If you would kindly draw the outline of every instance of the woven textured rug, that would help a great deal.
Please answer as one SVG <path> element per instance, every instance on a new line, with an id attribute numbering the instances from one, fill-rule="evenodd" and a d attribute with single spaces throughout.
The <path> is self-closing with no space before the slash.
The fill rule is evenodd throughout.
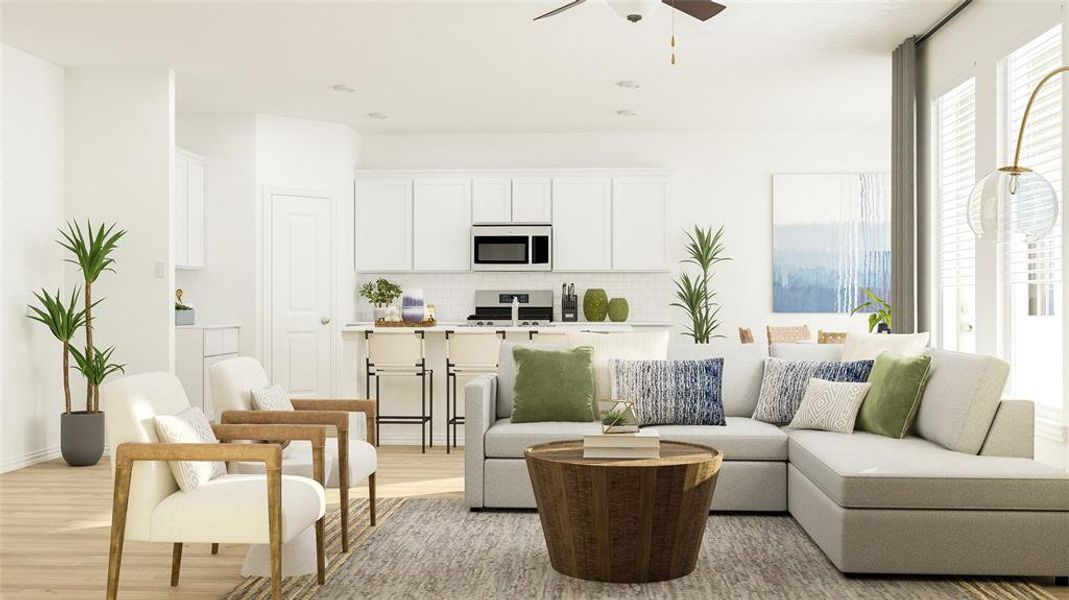
<path id="1" fill-rule="evenodd" d="M 597 583 L 570 578 L 551 569 L 538 517 L 534 512 L 469 512 L 458 499 L 381 499 L 379 525 L 372 530 L 367 526 L 366 501 L 352 505 L 355 541 L 348 556 L 337 556 L 337 532 L 327 556 L 331 557 L 326 584 L 317 586 L 313 575 L 285 581 L 285 598 L 322 600 L 403 598 L 466 599 L 563 598 L 567 599 L 740 598 L 783 599 L 818 598 L 853 599 L 872 598 L 932 600 L 951 599 L 1050 600 L 1054 597 L 1030 582 L 1009 578 L 997 579 L 846 577 L 840 574 L 794 520 L 786 516 L 711 515 L 696 570 L 689 576 L 672 581 L 638 585 Z M 224 597 L 228 600 L 269 598 L 269 580 L 253 577 Z M 338 532 L 333 522 L 327 530 Z"/>

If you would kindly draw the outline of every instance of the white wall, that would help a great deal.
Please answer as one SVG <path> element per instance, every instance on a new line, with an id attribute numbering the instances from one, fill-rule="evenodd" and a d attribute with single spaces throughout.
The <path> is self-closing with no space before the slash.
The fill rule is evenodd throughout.
<path id="1" fill-rule="evenodd" d="M 2 211 L 0 218 L 3 275 L 0 293 L 4 313 L 0 319 L 0 339 L 8 341 L 2 347 L 2 371 L 0 385 L 0 473 L 59 455 L 59 415 L 63 410 L 61 347 L 44 326 L 27 319 L 25 305 L 34 301 L 32 290 L 46 287 L 52 292 L 63 285 L 62 249 L 53 241 L 64 217 L 64 73 L 61 68 L 4 45 L 2 52 L 2 137 L 3 159 Z"/>
<path id="2" fill-rule="evenodd" d="M 864 316 L 809 314 L 777 314 L 772 312 L 771 249 L 771 185 L 773 173 L 890 171 L 890 133 L 884 130 L 826 131 L 815 128 L 792 131 L 744 131 L 693 133 L 672 132 L 431 135 L 363 135 L 360 169 L 543 168 L 647 167 L 673 170 L 672 228 L 671 241 L 675 259 L 682 258 L 683 230 L 698 225 L 725 226 L 726 252 L 733 260 L 716 268 L 715 284 L 722 304 L 723 334 L 737 340 L 737 326 L 749 327 L 759 336 L 766 324 L 808 324 L 815 329 L 865 330 Z M 577 289 L 587 288 L 586 280 L 629 289 L 639 277 L 660 292 L 662 301 L 643 297 L 637 319 L 684 323 L 681 311 L 669 308 L 672 281 L 663 275 L 637 275 L 614 274 L 587 277 L 570 274 L 565 279 L 576 282 Z M 457 276 L 453 284 L 466 292 L 483 286 L 478 274 Z M 558 288 L 565 277 L 550 277 L 548 288 Z M 448 306 L 448 315 L 458 314 L 459 310 Z"/>
<path id="3" fill-rule="evenodd" d="M 115 359 L 127 364 L 127 374 L 149 371 L 173 371 L 173 319 L 172 200 L 174 129 L 174 72 L 164 68 L 79 68 L 66 71 L 66 214 L 69 219 L 115 222 L 128 231 L 115 255 L 115 273 L 103 273 L 94 287 L 94 298 L 107 298 L 94 313 L 95 342 L 99 347 L 116 346 Z M 78 280 L 78 273 L 68 272 L 68 285 Z"/>
<path id="4" fill-rule="evenodd" d="M 240 325 L 240 352 L 245 355 L 257 355 L 259 351 L 255 334 L 257 305 L 255 291 L 259 281 L 255 267 L 257 260 L 255 204 L 257 200 L 256 169 L 256 117 L 248 113 L 224 114 L 220 113 L 198 114 L 181 113 L 176 116 L 177 147 L 203 156 L 206 164 L 205 181 L 205 266 L 199 270 L 176 270 L 176 287 L 183 289 L 184 301 L 195 308 L 197 325 L 232 323 Z"/>
<path id="5" fill-rule="evenodd" d="M 341 124 L 256 114 L 256 233 L 258 241 L 256 256 L 261 256 L 264 191 L 271 188 L 325 193 L 333 197 L 334 253 L 336 269 L 332 326 L 336 332 L 344 325 L 345 316 L 355 313 L 355 274 L 353 264 L 353 179 L 360 149 L 360 137 L 349 127 Z M 332 341 L 335 366 L 332 385 L 337 394 L 351 389 L 353 376 L 348 375 L 356 358 L 343 353 L 340 333 L 336 333 Z M 262 320 L 262 289 L 258 284 L 256 302 L 258 314 Z M 262 350 L 269 345 L 259 339 L 260 357 L 267 362 Z M 256 264 L 258 273 L 263 265 Z"/>

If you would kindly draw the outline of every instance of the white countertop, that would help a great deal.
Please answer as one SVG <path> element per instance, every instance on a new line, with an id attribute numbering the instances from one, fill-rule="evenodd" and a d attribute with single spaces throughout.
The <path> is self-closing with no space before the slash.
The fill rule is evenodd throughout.
<path id="1" fill-rule="evenodd" d="M 648 328 L 668 328 L 672 325 L 668 323 L 646 322 L 624 322 L 620 323 L 606 322 L 552 322 L 551 324 L 535 326 L 468 326 L 466 321 L 448 322 L 440 322 L 432 327 L 375 327 L 372 322 L 361 322 L 349 323 L 341 329 L 342 333 L 361 333 L 367 331 L 373 331 L 377 333 L 404 333 L 418 330 L 430 333 L 443 333 L 447 331 L 495 331 L 518 332 L 537 331 L 550 332 L 555 330 L 568 331 L 580 330 L 609 332 L 614 331 L 629 331 L 636 327 Z"/>
<path id="2" fill-rule="evenodd" d="M 236 323 L 213 323 L 205 324 L 195 323 L 192 325 L 175 325 L 176 329 L 219 329 L 240 328 L 240 325 Z"/>

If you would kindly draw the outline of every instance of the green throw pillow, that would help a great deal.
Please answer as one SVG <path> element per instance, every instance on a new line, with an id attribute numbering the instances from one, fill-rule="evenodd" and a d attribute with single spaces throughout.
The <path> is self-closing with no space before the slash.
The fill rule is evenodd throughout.
<path id="1" fill-rule="evenodd" d="M 516 363 L 517 371 L 514 387 L 514 404 L 511 419 L 513 423 L 534 422 L 593 422 L 593 349 L 587 345 L 568 350 L 547 350 L 519 347 L 513 348 L 513 356 Z"/>
<path id="2" fill-rule="evenodd" d="M 900 439 L 908 432 L 916 416 L 930 369 L 931 357 L 927 355 L 906 357 L 884 352 L 876 358 L 868 380 L 870 388 L 857 416 L 857 429 L 889 437 Z"/>

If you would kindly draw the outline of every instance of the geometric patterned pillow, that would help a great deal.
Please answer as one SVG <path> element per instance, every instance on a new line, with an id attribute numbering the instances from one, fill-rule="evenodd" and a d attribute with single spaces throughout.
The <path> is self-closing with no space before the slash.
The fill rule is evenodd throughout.
<path id="1" fill-rule="evenodd" d="M 198 407 L 192 407 L 175 416 L 159 415 L 155 417 L 155 428 L 160 441 L 166 443 L 219 443 L 212 430 L 209 421 Z M 225 463 L 220 461 L 168 461 L 174 476 L 181 490 L 185 492 L 191 492 L 201 484 L 228 473 Z"/>
<path id="2" fill-rule="evenodd" d="M 859 410 L 870 387 L 870 383 L 840 382 L 832 382 L 814 378 L 810 380 L 801 404 L 789 427 L 796 429 L 813 429 L 845 433 L 852 433 Z"/>
<path id="3" fill-rule="evenodd" d="M 873 361 L 866 360 L 839 362 L 835 361 L 800 361 L 770 358 L 766 360 L 758 401 L 752 419 L 784 426 L 792 421 L 806 391 L 810 379 L 816 378 L 828 381 L 849 382 L 866 382 L 873 365 Z"/>
<path id="4" fill-rule="evenodd" d="M 722 399 L 723 357 L 700 360 L 632 360 L 610 359 L 609 366 L 612 398 L 618 400 L 634 400 L 640 426 L 655 425 L 726 425 Z"/>
<path id="5" fill-rule="evenodd" d="M 254 410 L 277 411 L 293 411 L 294 409 L 287 392 L 282 386 L 277 384 L 266 388 L 252 391 L 253 401 Z"/>

